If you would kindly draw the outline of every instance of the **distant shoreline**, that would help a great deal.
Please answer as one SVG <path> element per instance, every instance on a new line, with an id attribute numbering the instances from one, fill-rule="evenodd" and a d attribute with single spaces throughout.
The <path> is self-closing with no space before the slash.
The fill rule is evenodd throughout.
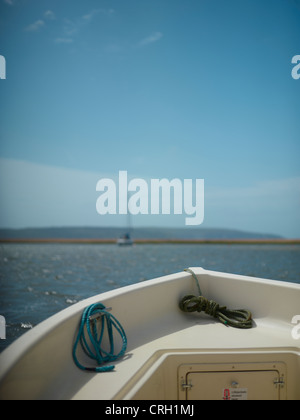
<path id="1" fill-rule="evenodd" d="M 290 245 L 300 245 L 300 239 L 136 239 L 133 243 L 138 245 L 149 244 L 221 244 L 227 245 L 242 244 L 257 244 Z M 88 239 L 80 238 L 77 239 L 73 238 L 32 238 L 34 239 L 26 238 L 9 238 L 1 239 L 0 237 L 0 243 L 17 243 L 40 244 L 54 243 L 69 244 L 117 244 L 117 239 L 96 239 L 86 238 Z"/>

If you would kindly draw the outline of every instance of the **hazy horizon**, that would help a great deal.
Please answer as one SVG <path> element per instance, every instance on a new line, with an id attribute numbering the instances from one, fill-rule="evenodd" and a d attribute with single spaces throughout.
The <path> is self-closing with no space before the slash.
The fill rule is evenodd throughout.
<path id="1" fill-rule="evenodd" d="M 269 232 L 256 232 L 244 230 L 215 227 L 205 227 L 201 226 L 197 227 L 175 227 L 147 226 L 129 227 L 125 225 L 123 226 L 53 226 L 14 228 L 0 228 L 0 240 L 11 237 L 19 238 L 13 234 L 20 233 L 20 238 L 26 238 L 30 239 L 30 234 L 35 234 L 37 238 L 46 238 L 55 237 L 54 232 L 60 238 L 75 238 L 75 233 L 79 239 L 97 238 L 99 234 L 104 233 L 100 238 L 107 239 L 127 233 L 131 234 L 133 238 L 141 238 L 148 239 L 140 234 L 149 235 L 149 238 L 154 238 L 153 233 L 159 238 L 168 239 L 184 238 L 189 239 L 220 239 L 224 238 L 233 239 L 247 238 L 252 239 L 277 239 L 298 240 L 299 238 L 288 238 Z M 171 235 L 168 238 L 167 234 Z M 4 232 L 7 236 L 3 235 Z"/>

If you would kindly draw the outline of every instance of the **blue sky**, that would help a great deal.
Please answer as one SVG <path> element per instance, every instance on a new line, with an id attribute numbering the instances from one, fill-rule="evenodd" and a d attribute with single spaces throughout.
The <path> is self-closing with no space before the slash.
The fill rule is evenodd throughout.
<path id="1" fill-rule="evenodd" d="M 0 54 L 6 57 L 6 80 L 0 80 L 0 227 L 62 226 L 67 225 L 103 226 L 124 224 L 124 219 L 117 216 L 100 216 L 95 210 L 97 195 L 95 190 L 97 181 L 102 176 L 116 176 L 120 170 L 127 170 L 132 176 L 144 178 L 192 179 L 201 178 L 205 179 L 205 219 L 203 227 L 223 227 L 278 234 L 289 237 L 300 237 L 300 81 L 292 78 L 292 57 L 300 53 L 300 0 L 292 0 L 28 0 L 0 0 Z M 179 216 L 135 216 L 133 225 L 185 226 Z"/>

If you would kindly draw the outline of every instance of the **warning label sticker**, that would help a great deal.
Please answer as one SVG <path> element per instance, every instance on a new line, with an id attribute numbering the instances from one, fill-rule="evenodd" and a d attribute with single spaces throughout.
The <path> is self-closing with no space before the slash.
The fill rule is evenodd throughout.
<path id="1" fill-rule="evenodd" d="M 247 400 L 248 398 L 248 389 L 246 388 L 225 388 L 223 389 L 222 398 L 224 400 Z"/>

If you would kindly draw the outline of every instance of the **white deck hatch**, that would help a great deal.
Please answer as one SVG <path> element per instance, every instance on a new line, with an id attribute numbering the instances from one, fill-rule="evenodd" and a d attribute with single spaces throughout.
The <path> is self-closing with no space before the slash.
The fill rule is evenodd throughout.
<path id="1" fill-rule="evenodd" d="M 181 365 L 179 368 L 179 394 L 181 399 L 192 400 L 278 400 L 286 398 L 286 368 L 284 363 L 253 363 L 247 364 L 243 363 L 237 364 L 207 364 Z"/>

